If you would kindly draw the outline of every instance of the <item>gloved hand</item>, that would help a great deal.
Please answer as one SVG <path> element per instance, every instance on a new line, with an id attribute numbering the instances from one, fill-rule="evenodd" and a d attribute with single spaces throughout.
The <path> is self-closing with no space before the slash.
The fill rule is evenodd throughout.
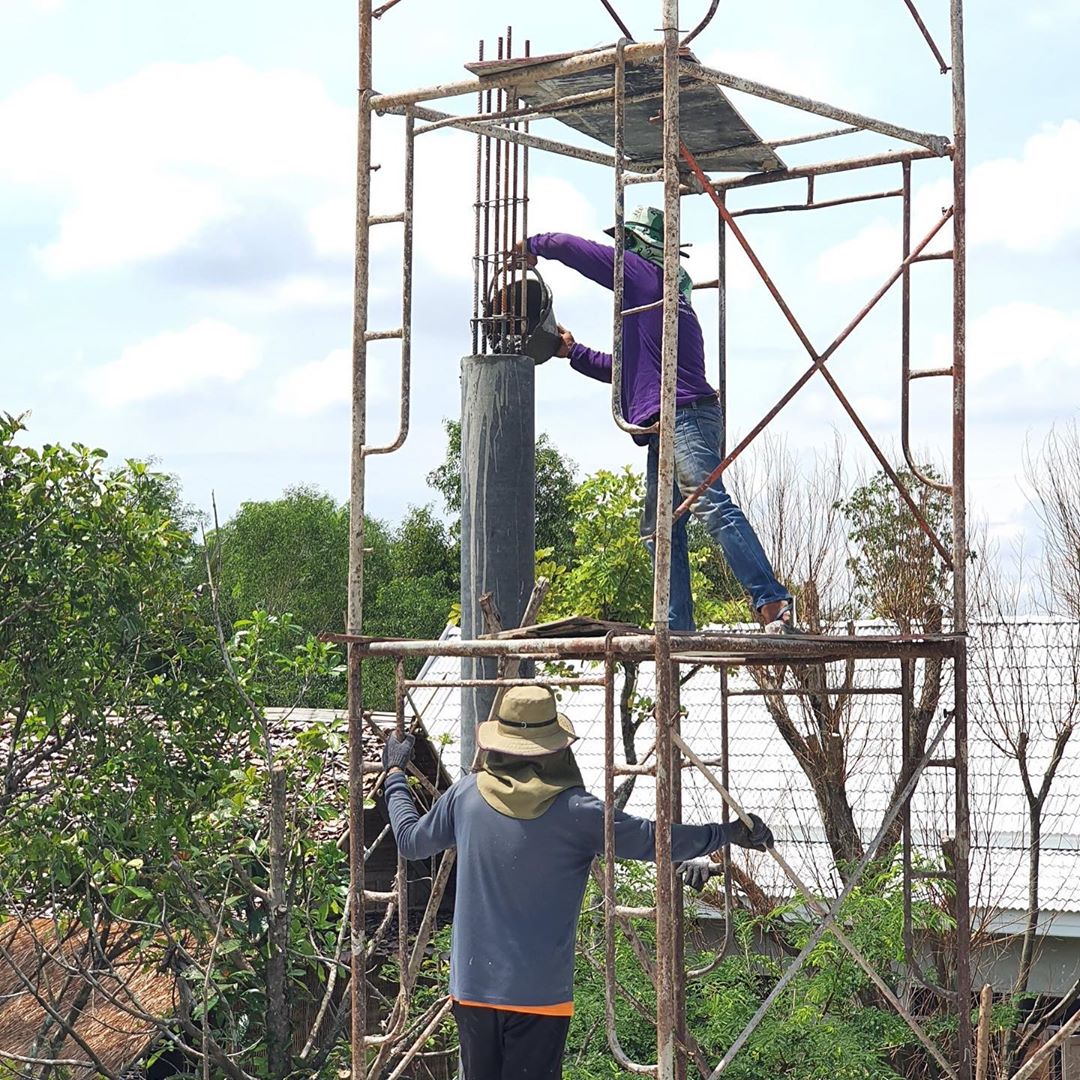
<path id="1" fill-rule="evenodd" d="M 562 358 L 568 357 L 570 349 L 575 343 L 575 339 L 572 332 L 558 324 L 557 328 L 562 340 L 560 345 L 555 355 Z"/>
<path id="2" fill-rule="evenodd" d="M 761 818 L 754 814 L 748 814 L 754 828 L 749 828 L 739 819 L 732 823 L 729 835 L 729 842 L 740 847 L 763 851 L 774 846 L 774 838 L 771 831 Z"/>
<path id="3" fill-rule="evenodd" d="M 388 771 L 393 768 L 405 770 L 412 758 L 416 737 L 412 734 L 406 734 L 401 740 L 394 734 L 390 734 L 383 746 L 382 762 L 384 771 Z"/>
<path id="4" fill-rule="evenodd" d="M 722 864 L 713 863 L 707 855 L 683 861 L 677 866 L 676 872 L 686 885 L 698 892 L 702 890 L 711 877 L 722 872 Z"/>

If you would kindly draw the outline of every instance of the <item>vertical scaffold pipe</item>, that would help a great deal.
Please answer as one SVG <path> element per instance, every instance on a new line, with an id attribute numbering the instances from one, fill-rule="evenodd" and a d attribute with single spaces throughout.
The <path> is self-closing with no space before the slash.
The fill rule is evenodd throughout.
<path id="1" fill-rule="evenodd" d="M 677 950 L 674 943 L 682 927 L 677 925 L 674 898 L 674 875 L 671 860 L 671 825 L 673 818 L 673 784 L 682 782 L 671 731 L 678 700 L 670 657 L 669 616 L 672 508 L 666 494 L 672 490 L 674 467 L 674 432 L 678 337 L 678 287 L 680 212 L 679 60 L 678 0 L 662 0 L 664 91 L 663 95 L 664 273 L 658 469 L 653 607 L 656 648 L 656 868 L 657 988 L 657 1080 L 675 1080 L 678 1070 L 675 1049 L 677 995 L 676 982 L 683 974 L 676 970 Z"/>
<path id="2" fill-rule="evenodd" d="M 461 427 L 461 629 L 463 640 L 475 639 L 486 632 L 479 596 L 490 592 L 505 627 L 518 626 L 533 588 L 535 557 L 535 365 L 529 357 L 494 354 L 464 357 L 461 363 L 462 404 Z M 494 686 L 461 688 L 461 769 L 469 772 L 474 758 L 476 725 L 487 719 L 497 690 Z M 462 679 L 494 678 L 498 672 L 495 658 L 466 657 L 462 659 Z"/>
<path id="3" fill-rule="evenodd" d="M 962 635 L 967 631 L 966 441 L 966 119 L 963 15 L 963 0 L 950 0 L 952 118 L 953 122 L 953 439 L 952 487 L 953 507 L 953 632 Z M 973 1069 L 971 1007 L 969 863 L 968 747 L 967 742 L 967 647 L 963 636 L 958 639 L 954 673 L 955 701 L 954 731 L 956 768 L 955 781 L 955 890 L 957 950 L 956 971 L 959 1058 L 957 1080 L 971 1080 Z"/>
<path id="4" fill-rule="evenodd" d="M 369 224 L 371 185 L 371 113 L 368 102 L 372 93 L 372 0 L 359 0 L 358 67 L 357 162 L 352 360 L 349 563 L 347 593 L 347 632 L 360 635 L 362 628 L 366 414 L 366 339 L 368 304 Z M 366 1073 L 365 1055 L 366 1007 L 364 876 L 363 739 L 361 658 L 354 645 L 347 652 L 347 699 L 349 747 L 348 787 L 349 791 L 350 927 L 350 1041 L 352 1080 L 362 1080 Z"/>

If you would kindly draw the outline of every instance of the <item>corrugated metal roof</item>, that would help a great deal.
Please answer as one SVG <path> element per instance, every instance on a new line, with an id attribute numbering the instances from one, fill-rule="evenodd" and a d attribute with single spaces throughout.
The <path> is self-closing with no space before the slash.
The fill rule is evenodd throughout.
<path id="1" fill-rule="evenodd" d="M 972 898 L 976 907 L 1016 909 L 1027 905 L 1027 804 L 1014 752 L 1010 754 L 1007 729 L 1023 716 L 1030 732 L 1028 752 L 1037 783 L 1048 760 L 1054 721 L 1075 714 L 1080 704 L 1080 623 L 1044 619 L 972 626 L 969 673 L 969 751 L 972 816 Z M 827 888 L 834 880 L 834 870 L 813 791 L 759 697 L 734 697 L 729 700 L 729 743 L 731 791 L 742 804 L 768 820 L 787 857 L 805 879 Z M 887 808 L 900 760 L 900 704 L 895 696 L 857 698 L 847 719 L 847 787 L 857 825 L 867 841 L 874 835 Z M 1047 910 L 1080 912 L 1080 738 L 1078 734 L 1067 748 L 1044 808 L 1040 901 Z M 603 783 L 603 689 L 596 686 L 561 692 L 561 705 L 581 737 L 574 749 L 588 787 L 599 793 Z M 719 756 L 720 673 L 704 667 L 683 687 L 683 736 L 702 758 Z M 916 841 L 932 854 L 951 831 L 953 787 L 951 770 L 926 771 L 911 803 Z M 413 691 L 427 730 L 453 776 L 459 767 L 460 689 L 449 687 Z M 684 820 L 718 820 L 721 813 L 720 797 L 695 768 L 684 772 Z M 856 685 L 899 687 L 900 673 L 896 660 L 860 661 Z M 639 776 L 627 810 L 651 817 L 655 803 L 652 779 Z M 766 888 L 787 892 L 772 861 L 750 855 L 749 864 Z M 460 659 L 440 656 L 427 662 L 424 680 L 458 678 Z M 737 668 L 728 676 L 731 690 L 757 689 L 748 672 Z M 648 697 L 653 691 L 653 667 L 643 664 L 637 692 Z M 653 740 L 648 721 L 636 737 L 640 754 Z M 952 704 L 952 686 L 946 683 L 938 713 Z M 878 624 L 859 624 L 859 633 L 889 632 Z M 789 698 L 793 718 L 801 719 L 797 699 Z M 457 637 L 457 628 L 448 628 L 446 637 Z"/>

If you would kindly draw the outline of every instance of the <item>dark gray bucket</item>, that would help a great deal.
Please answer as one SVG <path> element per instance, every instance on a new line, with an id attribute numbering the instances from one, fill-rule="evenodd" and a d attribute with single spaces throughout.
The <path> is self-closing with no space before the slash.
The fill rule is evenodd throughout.
<path id="1" fill-rule="evenodd" d="M 498 353 L 527 355 L 540 364 L 556 354 L 562 342 L 554 315 L 551 291 L 535 268 L 530 268 L 527 273 L 533 276 L 497 287 L 498 278 L 494 281 L 485 309 L 485 332 L 489 346 Z"/>

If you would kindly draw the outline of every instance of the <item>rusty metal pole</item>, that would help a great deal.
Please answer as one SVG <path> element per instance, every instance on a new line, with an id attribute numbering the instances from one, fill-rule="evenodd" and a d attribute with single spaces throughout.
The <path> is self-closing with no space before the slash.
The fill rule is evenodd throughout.
<path id="1" fill-rule="evenodd" d="M 717 389 L 718 401 L 723 419 L 721 441 L 719 453 L 722 460 L 726 455 L 728 426 L 727 419 L 727 294 L 726 223 L 722 214 L 717 219 L 718 253 L 717 257 L 718 321 L 718 378 Z M 719 195 L 721 202 L 725 201 L 725 192 Z"/>
<path id="2" fill-rule="evenodd" d="M 966 120 L 962 0 L 950 0 L 952 110 L 953 128 L 953 453 L 953 631 L 959 634 L 967 634 L 966 448 L 965 444 L 966 400 Z M 969 861 L 970 830 L 968 796 L 967 695 L 967 646 L 965 638 L 959 638 L 955 662 L 955 723 L 956 927 L 957 945 L 956 976 L 958 1003 L 958 1080 L 970 1080 L 973 1070 L 971 1010 Z"/>
<path id="3" fill-rule="evenodd" d="M 653 610 L 655 640 L 656 702 L 656 861 L 657 992 L 657 1080 L 674 1080 L 676 1073 L 675 1049 L 677 981 L 675 937 L 682 929 L 675 926 L 674 875 L 671 859 L 672 792 L 675 781 L 681 783 L 680 770 L 672 735 L 676 698 L 672 667 L 669 625 L 672 507 L 669 495 L 673 486 L 678 330 L 678 282 L 680 230 L 678 0 L 662 0 L 664 94 L 663 99 L 664 253 L 663 313 Z"/>
<path id="4" fill-rule="evenodd" d="M 350 635 L 362 633 L 366 414 L 366 336 L 368 312 L 369 222 L 371 187 L 371 112 L 369 106 L 372 91 L 372 0 L 359 0 L 357 150 L 351 416 L 349 564 L 347 602 L 347 630 Z M 347 651 L 349 760 L 348 777 L 349 798 L 350 916 L 351 943 L 350 950 L 351 1069 L 354 1080 L 365 1077 L 366 996 L 365 991 L 365 954 L 362 659 L 355 645 L 350 644 Z"/>

